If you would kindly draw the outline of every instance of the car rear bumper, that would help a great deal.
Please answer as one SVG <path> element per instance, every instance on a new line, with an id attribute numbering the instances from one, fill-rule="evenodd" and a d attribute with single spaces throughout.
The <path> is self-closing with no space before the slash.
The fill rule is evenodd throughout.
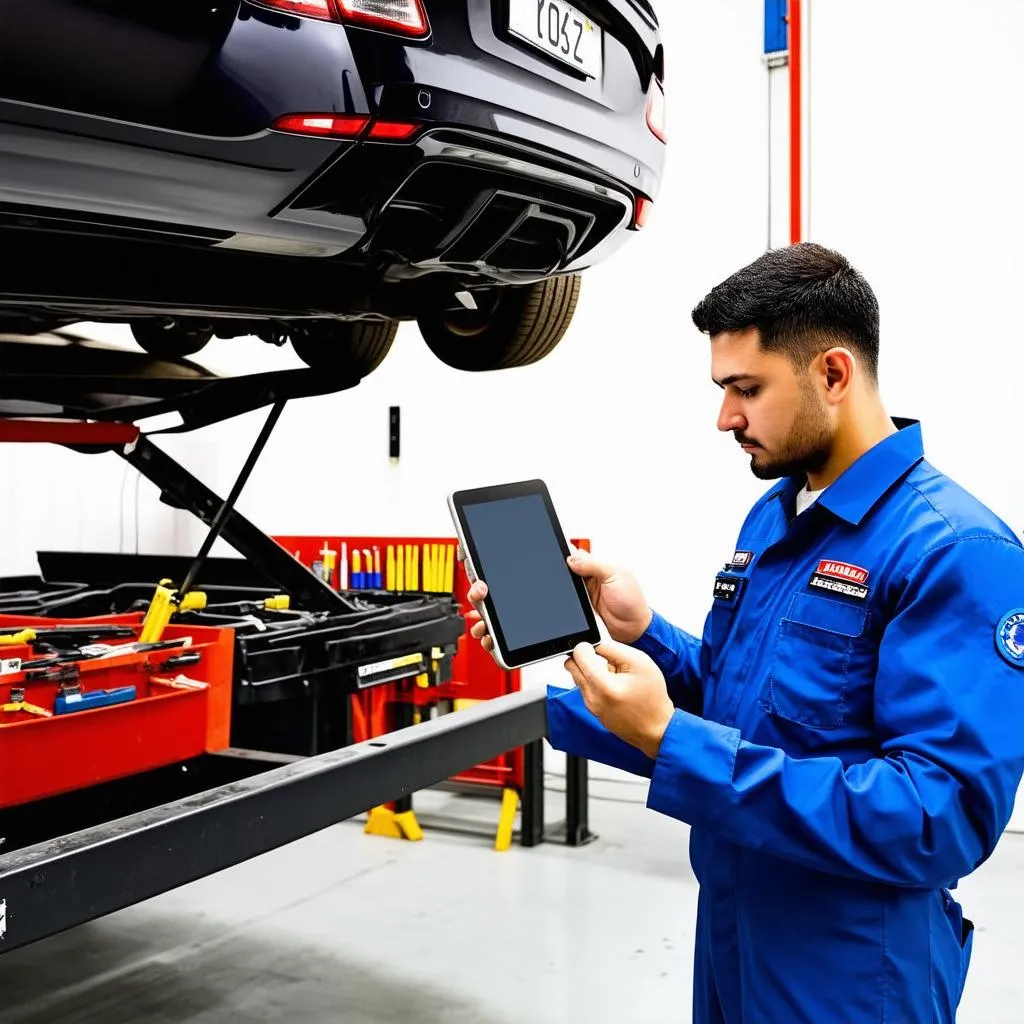
<path id="1" fill-rule="evenodd" d="M 33 227 L 25 211 L 40 210 L 39 228 L 243 253 L 325 258 L 386 268 L 386 280 L 397 282 L 449 270 L 468 280 L 518 283 L 600 263 L 629 237 L 636 197 L 658 197 L 666 150 L 646 124 L 646 103 L 660 42 L 656 30 L 628 0 L 576 0 L 616 9 L 628 48 L 609 33 L 602 81 L 575 79 L 501 36 L 492 0 L 468 0 L 430 5 L 433 33 L 429 46 L 407 45 L 344 26 L 267 12 L 243 0 L 233 28 L 226 32 L 204 89 L 220 75 L 232 81 L 231 103 L 222 98 L 216 108 L 187 113 L 203 122 L 169 127 L 0 99 L 0 205 L 23 233 Z M 342 141 L 280 133 L 269 128 L 279 115 L 322 111 L 416 123 L 417 133 L 409 143 Z"/>
<path id="2" fill-rule="evenodd" d="M 334 217 L 366 225 L 356 249 L 362 257 L 386 268 L 385 279 L 399 282 L 442 271 L 506 283 L 524 283 L 560 273 L 577 271 L 604 259 L 625 240 L 634 220 L 635 198 L 629 189 L 597 170 L 502 137 L 451 129 L 427 130 L 412 143 L 399 146 L 365 143 L 354 147 L 275 212 L 275 219 L 325 227 Z M 348 184 L 355 180 L 373 182 L 371 188 L 354 190 Z"/>

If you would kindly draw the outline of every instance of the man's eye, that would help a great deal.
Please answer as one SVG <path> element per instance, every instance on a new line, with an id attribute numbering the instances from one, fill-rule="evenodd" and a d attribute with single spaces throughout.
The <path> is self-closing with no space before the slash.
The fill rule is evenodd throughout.
<path id="1" fill-rule="evenodd" d="M 738 393 L 744 398 L 750 398 L 755 396 L 761 388 L 758 386 L 754 386 L 747 389 L 739 388 Z"/>

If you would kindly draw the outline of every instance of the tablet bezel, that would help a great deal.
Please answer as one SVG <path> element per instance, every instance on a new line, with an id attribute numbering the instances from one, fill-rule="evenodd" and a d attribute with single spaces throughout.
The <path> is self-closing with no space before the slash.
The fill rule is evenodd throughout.
<path id="1" fill-rule="evenodd" d="M 471 583 L 477 578 L 486 581 L 475 539 L 470 532 L 464 510 L 466 506 L 499 500 L 532 496 L 540 496 L 556 539 L 566 561 L 571 551 L 554 507 L 547 485 L 543 480 L 535 479 L 458 491 L 449 495 L 449 506 L 464 553 Z M 520 648 L 510 649 L 496 614 L 491 593 L 483 600 L 481 612 L 495 646 L 496 659 L 502 667 L 510 670 L 571 653 L 578 643 L 598 644 L 601 639 L 600 629 L 583 580 L 566 565 L 565 570 L 571 577 L 587 626 L 585 630 Z"/>

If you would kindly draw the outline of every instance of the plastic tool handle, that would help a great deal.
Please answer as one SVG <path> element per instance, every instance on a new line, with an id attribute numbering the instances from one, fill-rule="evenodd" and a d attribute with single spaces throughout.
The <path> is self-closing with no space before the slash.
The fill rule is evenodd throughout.
<path id="1" fill-rule="evenodd" d="M 110 690 L 102 690 L 68 696 L 60 695 L 55 699 L 54 713 L 59 715 L 105 707 L 134 700 L 136 696 L 136 686 L 127 686 Z"/>

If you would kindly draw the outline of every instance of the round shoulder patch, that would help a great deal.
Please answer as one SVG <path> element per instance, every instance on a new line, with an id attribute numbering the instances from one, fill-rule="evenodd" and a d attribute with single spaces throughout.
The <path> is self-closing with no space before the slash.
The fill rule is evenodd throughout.
<path id="1" fill-rule="evenodd" d="M 996 630 L 996 645 L 999 652 L 1007 662 L 1015 666 L 1024 668 L 1024 609 L 1016 609 L 1003 617 Z"/>

